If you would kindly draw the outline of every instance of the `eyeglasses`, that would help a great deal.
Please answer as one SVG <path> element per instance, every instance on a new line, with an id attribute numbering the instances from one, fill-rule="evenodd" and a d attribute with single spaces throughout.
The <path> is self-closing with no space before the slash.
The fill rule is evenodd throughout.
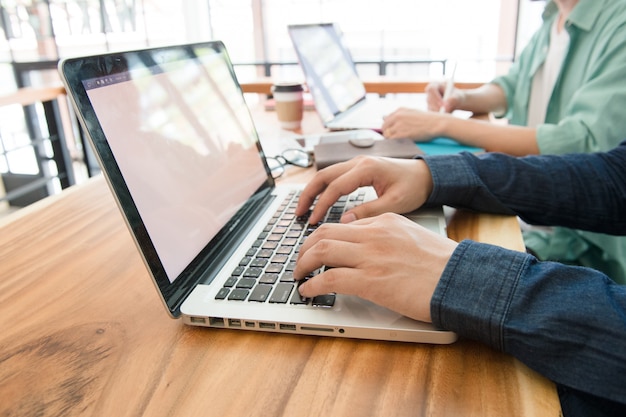
<path id="1" fill-rule="evenodd" d="M 312 167 L 313 163 L 313 157 L 307 152 L 300 149 L 287 149 L 280 154 L 280 155 L 272 157 L 265 157 L 269 168 L 274 179 L 278 178 L 283 175 L 286 165 L 292 165 L 304 168 Z"/>

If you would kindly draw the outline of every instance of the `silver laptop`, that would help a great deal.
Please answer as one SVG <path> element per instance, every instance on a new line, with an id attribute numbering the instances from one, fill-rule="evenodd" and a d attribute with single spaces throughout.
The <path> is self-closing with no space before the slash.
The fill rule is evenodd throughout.
<path id="1" fill-rule="evenodd" d="M 425 107 L 423 103 L 415 103 L 367 95 L 365 87 L 358 75 L 354 62 L 349 51 L 344 45 L 341 32 L 335 23 L 316 23 L 314 24 L 288 25 L 288 30 L 308 87 L 314 101 L 316 109 L 326 128 L 337 130 L 348 129 L 368 129 L 381 130 L 383 118 L 401 106 Z"/>
<path id="2" fill-rule="evenodd" d="M 222 42 L 209 42 L 67 59 L 61 62 L 59 68 L 65 85 L 133 238 L 169 314 L 189 325 L 285 333 L 449 344 L 457 339 L 454 333 L 435 329 L 432 325 L 412 320 L 355 297 L 330 294 L 310 299 L 301 298 L 292 275 L 300 243 L 312 231 L 304 219 L 295 218 L 293 211 L 301 186 L 285 187 L 276 185 L 266 162 L 257 134 L 227 53 Z M 442 232 L 445 225 L 441 211 L 417 213 L 416 218 L 429 228 Z M 368 190 L 364 189 L 358 194 L 344 198 L 340 203 L 349 206 L 367 199 Z M 341 208 L 329 211 L 330 221 L 341 215 Z"/>

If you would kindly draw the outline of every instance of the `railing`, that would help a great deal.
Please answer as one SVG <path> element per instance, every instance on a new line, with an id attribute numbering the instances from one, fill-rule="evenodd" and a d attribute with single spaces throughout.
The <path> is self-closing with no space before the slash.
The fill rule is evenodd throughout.
<path id="1" fill-rule="evenodd" d="M 414 65 L 441 64 L 442 74 L 445 74 L 446 69 L 447 59 L 427 58 L 429 59 L 383 59 L 361 60 L 354 61 L 356 66 L 367 65 L 374 65 L 378 66 L 378 75 L 383 76 L 387 76 L 387 68 L 392 65 L 397 65 L 401 64 Z M 18 88 L 30 86 L 29 78 L 28 74 L 33 71 L 57 70 L 58 60 L 41 60 L 43 61 L 11 62 Z M 279 66 L 296 66 L 300 64 L 296 61 L 261 61 L 259 62 L 242 62 L 234 63 L 234 67 L 259 67 L 263 69 L 263 73 L 266 78 L 272 76 L 272 68 Z"/>
<path id="2" fill-rule="evenodd" d="M 25 206 L 50 194 L 50 190 L 54 188 L 52 183 L 57 182 L 62 189 L 75 184 L 75 177 L 60 116 L 58 98 L 66 93 L 62 87 L 50 88 L 23 88 L 12 94 L 0 97 L 0 106 L 19 105 L 23 106 L 25 118 L 28 122 L 27 127 L 28 133 L 31 139 L 28 144 L 16 147 L 2 146 L 0 156 L 9 160 L 10 153 L 19 152 L 31 147 L 39 172 L 34 174 L 26 174 L 9 171 L 1 173 L 4 194 L 0 196 L 0 202 L 7 202 L 15 206 Z M 46 124 L 45 129 L 38 128 L 38 119 L 34 106 L 43 106 Z M 51 160 L 54 164 L 56 169 L 50 169 L 48 164 Z M 47 147 L 52 151 L 50 156 Z M 11 163 L 6 163 L 9 168 Z"/>
<path id="3" fill-rule="evenodd" d="M 355 61 L 355 66 L 364 65 L 377 65 L 379 69 L 378 71 L 378 75 L 383 76 L 387 76 L 387 67 L 390 65 L 407 64 L 416 65 L 420 65 L 438 63 L 442 65 L 442 74 L 445 74 L 446 69 L 447 59 L 432 59 L 388 59 L 366 60 L 359 60 Z M 272 68 L 276 66 L 296 66 L 300 64 L 295 61 L 281 61 L 277 62 L 267 61 L 261 62 L 242 62 L 234 64 L 236 66 L 248 66 L 263 67 L 263 72 L 265 77 L 270 77 Z"/>

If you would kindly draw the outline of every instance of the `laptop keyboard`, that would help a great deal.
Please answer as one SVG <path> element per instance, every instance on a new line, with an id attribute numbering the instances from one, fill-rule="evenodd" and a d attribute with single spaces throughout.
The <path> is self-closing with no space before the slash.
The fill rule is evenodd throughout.
<path id="1" fill-rule="evenodd" d="M 311 299 L 301 297 L 296 287 L 301 283 L 295 281 L 293 273 L 301 244 L 319 225 L 311 225 L 307 223 L 308 215 L 299 217 L 294 214 L 300 192 L 293 191 L 284 200 L 266 226 L 226 281 L 215 298 L 221 300 L 256 302 L 263 303 L 309 305 L 321 307 L 333 307 L 335 299 L 335 294 L 320 295 Z M 330 223 L 338 223 L 344 211 L 362 203 L 366 192 L 360 189 L 348 196 L 343 196 L 328 212 L 324 221 Z M 315 270 L 305 280 L 317 275 L 321 270 Z"/>

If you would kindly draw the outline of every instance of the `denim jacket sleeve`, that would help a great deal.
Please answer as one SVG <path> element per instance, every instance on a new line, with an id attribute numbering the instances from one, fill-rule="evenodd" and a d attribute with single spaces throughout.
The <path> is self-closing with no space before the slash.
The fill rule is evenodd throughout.
<path id="1" fill-rule="evenodd" d="M 626 287 L 617 284 L 599 272 L 586 268 L 567 266 L 558 263 L 540 262 L 530 255 L 476 242 L 462 241 L 454 252 L 442 276 L 431 301 L 431 313 L 434 325 L 456 332 L 462 336 L 478 340 L 514 356 L 558 385 L 605 399 L 603 408 L 614 402 L 624 404 L 611 404 L 623 413 L 626 409 Z"/>
<path id="2" fill-rule="evenodd" d="M 501 154 L 491 153 L 477 156 L 467 153 L 457 155 L 423 156 L 431 171 L 434 185 L 428 204 L 443 204 L 459 208 L 467 208 L 485 212 L 518 215 L 530 224 L 561 226 L 615 235 L 626 235 L 626 140 L 610 152 L 593 154 L 545 155 L 514 158 Z"/>
<path id="3" fill-rule="evenodd" d="M 431 301 L 431 314 L 435 325 L 454 331 L 463 336 L 481 341 L 516 357 L 557 384 L 565 415 L 582 414 L 581 399 L 588 408 L 590 400 L 600 405 L 586 415 L 612 415 L 605 411 L 611 407 L 623 414 L 626 404 L 626 286 L 620 286 L 599 272 L 590 269 L 538 261 L 530 255 L 476 242 L 462 241 L 454 252 L 443 274 Z M 615 234 L 626 234 L 626 141 L 609 153 L 515 158 L 499 154 L 438 156 L 423 157 L 431 171 L 434 187 L 428 203 L 448 205 L 495 213 L 514 214 L 534 223 L 559 225 Z M 563 392 L 570 392 L 570 402 L 565 402 Z"/>

